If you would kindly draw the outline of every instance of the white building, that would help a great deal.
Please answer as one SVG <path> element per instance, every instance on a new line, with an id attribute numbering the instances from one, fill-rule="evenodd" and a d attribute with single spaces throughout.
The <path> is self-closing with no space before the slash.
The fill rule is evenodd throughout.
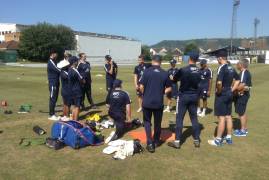
<path id="1" fill-rule="evenodd" d="M 92 33 L 84 32 L 76 32 L 78 31 L 74 32 L 76 34 L 77 46 L 76 50 L 78 53 L 82 52 L 86 53 L 88 58 L 87 59 L 92 63 L 90 64 L 99 65 L 104 64 L 104 59 L 105 55 L 111 55 L 113 59 L 116 62 L 120 64 L 135 64 L 137 61 L 138 57 L 141 53 L 141 42 L 136 40 L 121 36 L 109 35 Z"/>
<path id="2" fill-rule="evenodd" d="M 15 33 L 16 32 L 20 32 L 24 29 L 28 27 L 27 25 L 16 24 L 12 23 L 0 23 L 0 42 L 1 42 L 5 41 L 5 34 Z"/>

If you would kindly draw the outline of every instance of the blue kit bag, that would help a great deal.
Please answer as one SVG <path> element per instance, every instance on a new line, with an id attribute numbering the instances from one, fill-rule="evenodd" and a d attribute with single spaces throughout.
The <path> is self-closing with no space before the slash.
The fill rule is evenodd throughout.
<path id="1" fill-rule="evenodd" d="M 95 146 L 104 144 L 103 143 L 103 138 L 99 136 L 97 136 L 93 130 L 89 127 L 82 124 L 76 121 L 68 121 L 66 122 L 60 121 L 54 123 L 51 130 L 51 134 L 52 138 L 58 139 L 63 142 L 67 145 L 75 149 L 83 148 L 83 147 L 91 145 Z"/>

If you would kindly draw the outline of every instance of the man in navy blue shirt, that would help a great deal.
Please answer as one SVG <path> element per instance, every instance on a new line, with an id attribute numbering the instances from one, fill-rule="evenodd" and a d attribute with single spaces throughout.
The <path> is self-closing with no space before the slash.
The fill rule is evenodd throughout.
<path id="1" fill-rule="evenodd" d="M 108 93 L 106 99 L 106 104 L 108 104 L 111 91 L 112 91 L 114 80 L 116 79 L 118 71 L 118 67 L 116 63 L 113 61 L 111 56 L 110 55 L 106 55 L 105 58 L 106 62 L 104 66 L 104 67 L 106 74 L 106 88 Z"/>
<path id="2" fill-rule="evenodd" d="M 239 116 L 241 124 L 241 129 L 239 129 L 235 130 L 234 135 L 237 136 L 247 136 L 248 132 L 247 127 L 247 119 L 246 110 L 248 101 L 250 97 L 250 90 L 252 86 L 251 74 L 248 69 L 249 63 L 250 62 L 246 59 L 242 59 L 244 60 L 240 60 L 237 64 L 237 68 L 240 72 L 240 83 L 237 89 L 237 95 L 235 98 L 235 111 Z"/>
<path id="3" fill-rule="evenodd" d="M 144 61 L 144 56 L 142 55 L 141 54 L 138 58 L 138 63 L 139 63 L 136 67 L 135 65 L 134 72 L 134 82 L 136 90 L 136 92 L 138 99 L 138 103 L 139 107 L 137 111 L 137 112 L 141 112 L 142 110 L 142 92 L 140 90 L 140 84 L 139 80 L 140 80 L 146 68 Z"/>
<path id="4" fill-rule="evenodd" d="M 78 120 L 80 108 L 82 100 L 82 87 L 81 89 L 82 84 L 85 84 L 85 81 L 81 75 L 76 68 L 78 64 L 78 58 L 74 56 L 73 56 L 69 58 L 69 60 L 71 67 L 69 68 L 68 75 L 68 83 L 70 91 L 70 94 L 71 104 L 74 106 L 72 110 L 72 120 Z"/>
<path id="5" fill-rule="evenodd" d="M 84 101 L 85 99 L 85 94 L 91 107 L 92 108 L 96 108 L 96 106 L 94 104 L 92 97 L 92 85 L 91 72 L 91 68 L 90 63 L 86 61 L 86 54 L 84 53 L 80 53 L 79 56 L 80 60 L 79 61 L 78 68 L 77 68 L 82 77 L 84 78 L 86 82 L 82 87 L 82 109 L 86 108 L 85 107 Z"/>
<path id="6" fill-rule="evenodd" d="M 232 130 L 233 126 L 231 114 L 232 112 L 232 107 L 233 93 L 237 88 L 239 83 L 239 79 L 238 75 L 231 66 L 228 66 L 227 61 L 227 54 L 228 56 L 227 50 L 221 50 L 217 52 L 216 56 L 218 60 L 219 65 L 220 65 L 217 72 L 216 84 L 215 105 L 214 110 L 219 122 L 218 123 L 217 134 L 216 138 L 212 140 L 208 140 L 208 143 L 213 146 L 220 146 L 223 144 L 223 140 L 225 140 L 227 144 L 232 144 Z M 223 138 L 225 128 L 227 128 L 227 133 L 226 137 Z"/>
<path id="7" fill-rule="evenodd" d="M 47 119 L 56 121 L 60 119 L 55 114 L 55 108 L 57 101 L 58 97 L 59 89 L 60 84 L 59 79 L 61 71 L 57 66 L 57 61 L 56 63 L 57 56 L 57 52 L 55 51 L 51 51 L 50 56 L 50 58 L 47 65 L 47 70 L 49 89 L 50 94 L 49 103 L 49 116 L 51 116 Z"/>
<path id="8" fill-rule="evenodd" d="M 171 110 L 172 98 L 177 99 L 178 93 L 178 83 L 174 81 L 172 81 L 172 91 L 166 95 L 167 97 L 167 106 L 165 110 L 163 111 L 166 112 L 170 112 Z M 174 76 L 177 73 L 178 69 L 177 67 L 176 69 L 176 65 L 177 61 L 174 59 L 173 58 L 170 62 L 171 67 L 168 71 L 169 78 L 170 76 Z"/>
<path id="9" fill-rule="evenodd" d="M 60 80 L 61 78 L 61 83 L 62 87 L 61 88 L 61 92 L 63 103 L 63 118 L 62 116 L 61 120 L 65 121 L 69 120 L 70 106 L 71 106 L 70 97 L 71 96 L 68 83 L 68 70 L 70 66 L 70 64 L 68 60 L 71 56 L 70 54 L 65 53 L 64 56 L 64 60 L 60 61 L 57 65 L 57 67 L 61 69 Z"/>
<path id="10" fill-rule="evenodd" d="M 109 109 L 108 113 L 111 118 L 113 119 L 116 126 L 116 132 L 112 132 L 108 138 L 106 139 L 106 143 L 117 139 L 123 136 L 124 133 L 126 129 L 125 124 L 126 118 L 130 123 L 131 119 L 131 101 L 129 96 L 128 93 L 122 90 L 122 81 L 117 79 L 116 79 L 113 84 L 113 89 L 110 95 L 109 102 Z"/>
<path id="11" fill-rule="evenodd" d="M 144 125 L 146 133 L 147 139 L 147 150 L 152 153 L 156 152 L 155 151 L 155 146 L 161 145 L 160 134 L 161 136 L 161 125 L 163 113 L 163 106 L 164 108 L 163 99 L 163 95 L 169 93 L 171 90 L 171 82 L 168 76 L 168 72 L 167 72 L 160 67 L 161 63 L 161 56 L 155 54 L 152 58 L 152 66 L 145 70 L 140 82 L 141 83 L 140 87 L 143 94 L 143 101 L 142 105 L 143 109 L 143 115 Z M 151 119 L 153 113 L 154 119 L 154 134 L 152 139 L 151 128 Z"/>
<path id="12" fill-rule="evenodd" d="M 192 51 L 188 53 L 189 57 L 189 62 L 188 60 L 189 65 L 182 68 L 173 76 L 170 77 L 175 81 L 181 81 L 180 85 L 178 98 L 177 103 L 176 122 L 175 135 L 176 133 L 175 141 L 169 142 L 168 141 L 168 146 L 178 149 L 179 149 L 181 145 L 180 141 L 182 140 L 183 121 L 185 116 L 186 111 L 188 111 L 192 124 L 194 143 L 195 147 L 200 147 L 200 126 L 197 117 L 197 104 L 199 97 L 199 84 L 201 79 L 199 69 L 196 65 L 197 60 L 198 62 L 199 56 L 199 52 L 193 51 Z"/>
<path id="13" fill-rule="evenodd" d="M 211 92 L 212 82 L 213 75 L 212 70 L 208 67 L 207 62 L 207 60 L 203 59 L 200 62 L 201 69 L 200 67 L 200 69 L 201 81 L 199 85 L 200 95 L 199 93 L 200 98 L 198 102 L 198 108 L 197 112 L 198 116 L 203 117 L 204 117 L 206 112 L 207 106 L 207 98 L 210 97 Z M 203 105 L 201 108 L 200 101 L 201 100 L 203 101 Z"/>

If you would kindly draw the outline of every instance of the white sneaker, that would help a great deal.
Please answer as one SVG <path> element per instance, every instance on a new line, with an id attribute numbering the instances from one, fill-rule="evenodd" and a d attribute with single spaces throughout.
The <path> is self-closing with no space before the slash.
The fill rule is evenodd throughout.
<path id="1" fill-rule="evenodd" d="M 47 119 L 54 121 L 59 121 L 60 119 L 61 118 L 54 115 L 53 115 Z"/>
<path id="2" fill-rule="evenodd" d="M 205 117 L 205 113 L 201 112 L 203 113 L 198 114 L 198 116 L 203 117 Z"/>
<path id="3" fill-rule="evenodd" d="M 197 115 L 201 114 L 202 112 L 200 108 L 197 108 Z"/>
<path id="4" fill-rule="evenodd" d="M 137 111 L 137 113 L 141 112 L 142 110 L 142 108 L 139 108 Z"/>
<path id="5" fill-rule="evenodd" d="M 170 110 L 171 109 L 167 108 L 162 112 L 170 112 Z"/>
<path id="6" fill-rule="evenodd" d="M 64 116 L 59 119 L 62 121 L 66 121 L 64 122 L 69 121 L 70 121 L 70 118 L 69 118 L 65 116 Z"/>
<path id="7" fill-rule="evenodd" d="M 115 131 L 112 131 L 109 136 L 105 139 L 105 142 L 106 144 L 109 143 L 115 134 Z"/>

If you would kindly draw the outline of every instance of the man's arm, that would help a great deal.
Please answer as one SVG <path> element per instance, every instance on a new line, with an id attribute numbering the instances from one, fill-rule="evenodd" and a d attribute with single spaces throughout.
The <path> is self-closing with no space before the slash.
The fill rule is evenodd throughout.
<path id="1" fill-rule="evenodd" d="M 139 88 L 142 93 L 144 93 L 144 85 L 142 84 L 141 83 Z"/>
<path id="2" fill-rule="evenodd" d="M 165 94 L 167 94 L 171 92 L 172 90 L 172 88 L 171 87 L 167 87 L 166 89 L 165 87 Z"/>
<path id="3" fill-rule="evenodd" d="M 221 94 L 222 90 L 222 81 L 217 81 L 216 86 L 216 94 L 219 95 Z"/>
<path id="4" fill-rule="evenodd" d="M 129 104 L 127 104 L 126 107 L 127 121 L 129 121 L 130 123 L 131 119 L 131 105 Z"/>
<path id="5" fill-rule="evenodd" d="M 239 90 L 238 89 L 240 82 L 239 80 L 235 80 L 233 85 L 232 88 L 232 92 L 237 91 L 235 90 Z"/>
<path id="6" fill-rule="evenodd" d="M 134 84 L 137 90 L 139 88 L 138 84 L 137 80 L 138 82 L 137 74 L 134 74 Z"/>

